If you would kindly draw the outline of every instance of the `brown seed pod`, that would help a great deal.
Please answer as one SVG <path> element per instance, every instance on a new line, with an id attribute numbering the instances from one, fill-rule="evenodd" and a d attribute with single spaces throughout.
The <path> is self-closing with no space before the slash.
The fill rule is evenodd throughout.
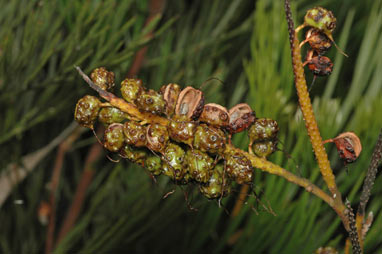
<path id="1" fill-rule="evenodd" d="M 223 131 L 217 128 L 204 124 L 200 124 L 196 129 L 196 131 L 194 137 L 193 147 L 200 150 L 204 152 L 213 153 L 219 153 L 223 152 L 226 143 L 226 139 L 225 135 Z"/>
<path id="2" fill-rule="evenodd" d="M 210 125 L 224 128 L 228 126 L 229 122 L 229 116 L 228 112 L 226 108 L 218 104 L 212 103 L 207 103 L 209 104 L 205 104 L 202 112 L 199 118 L 199 121 L 204 122 Z"/>
<path id="3" fill-rule="evenodd" d="M 175 110 L 176 115 L 186 115 L 188 119 L 197 120 L 201 113 L 203 109 L 204 103 L 204 97 L 202 92 L 201 91 L 189 86 L 182 90 L 178 98 Z"/>
<path id="4" fill-rule="evenodd" d="M 228 131 L 232 134 L 240 132 L 248 128 L 255 122 L 256 118 L 255 113 L 248 104 L 244 103 L 240 103 L 235 106 L 229 110 L 229 119 Z"/>
<path id="5" fill-rule="evenodd" d="M 193 122 L 187 119 L 188 118 L 184 115 L 175 115 L 170 121 L 168 128 L 170 138 L 175 141 L 184 143 L 190 146 L 192 146 L 192 145 L 194 138 L 194 134 L 196 130 L 197 125 L 196 122 Z"/>
<path id="6" fill-rule="evenodd" d="M 172 117 L 175 112 L 175 109 L 176 105 L 181 89 L 179 85 L 172 83 L 170 83 L 170 84 L 162 86 L 160 90 L 160 92 L 163 96 L 163 97 L 166 102 L 166 108 L 165 113 L 168 117 Z"/>
<path id="7" fill-rule="evenodd" d="M 311 48 L 316 51 L 319 55 L 323 55 L 332 45 L 332 42 L 324 33 L 317 29 L 313 28 L 312 28 L 308 30 L 306 34 L 306 38 L 300 45 L 305 44 L 303 43 L 308 42 Z"/>
<path id="8" fill-rule="evenodd" d="M 344 163 L 353 163 L 359 156 L 362 150 L 362 146 L 360 140 L 356 134 L 352 132 L 346 132 L 337 136 L 336 138 L 327 140 L 323 142 L 324 144 L 330 142 L 334 142 L 337 148 L 340 158 L 346 162 Z"/>
<path id="9" fill-rule="evenodd" d="M 248 184 L 252 182 L 253 172 L 253 168 L 251 163 L 249 159 L 246 157 L 237 152 L 233 151 L 228 154 L 225 154 L 226 168 L 227 175 L 232 179 L 236 181 L 239 185 L 244 183 Z"/>
<path id="10" fill-rule="evenodd" d="M 304 62 L 303 66 L 308 65 L 309 70 L 315 75 L 320 76 L 327 76 L 331 74 L 333 70 L 333 64 L 331 60 L 328 57 L 319 55 L 313 50 L 309 50 L 306 57 L 306 61 Z"/>
<path id="11" fill-rule="evenodd" d="M 114 82 L 114 73 L 112 72 L 107 71 L 106 68 L 102 67 L 101 67 L 94 69 L 90 76 L 94 84 L 101 88 L 101 89 L 110 91 L 111 90 L 112 90 L 115 85 Z"/>
<path id="12" fill-rule="evenodd" d="M 126 123 L 125 121 L 123 131 L 125 135 L 125 142 L 128 144 L 133 145 L 137 147 L 141 147 L 146 146 L 147 141 L 146 140 L 146 131 L 147 133 L 146 127 L 141 125 L 138 123 L 134 121 L 127 121 Z"/>
<path id="13" fill-rule="evenodd" d="M 169 140 L 169 135 L 166 127 L 158 124 L 152 124 L 147 127 L 146 137 L 147 141 L 147 147 L 153 151 L 161 153 L 163 153 L 166 147 Z"/>

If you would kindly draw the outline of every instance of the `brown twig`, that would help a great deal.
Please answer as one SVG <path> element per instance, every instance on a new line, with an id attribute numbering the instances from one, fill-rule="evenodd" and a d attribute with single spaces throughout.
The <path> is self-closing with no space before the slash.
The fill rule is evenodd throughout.
<path id="1" fill-rule="evenodd" d="M 57 146 L 67 138 L 73 131 L 78 125 L 76 122 L 72 122 L 69 126 L 64 129 L 57 137 L 44 147 L 34 152 L 29 154 L 22 157 L 21 161 L 21 165 L 14 163 L 9 164 L 0 174 L 0 208 L 11 192 L 14 186 L 21 182 L 38 164 L 42 160 Z M 84 131 L 85 127 L 80 130 Z"/>
<path id="2" fill-rule="evenodd" d="M 358 236 L 360 240 L 361 247 L 363 247 L 363 238 L 362 233 L 364 221 L 365 211 L 366 205 L 370 197 L 372 187 L 375 181 L 376 175 L 378 170 L 378 166 L 381 161 L 382 157 L 382 128 L 381 130 L 374 149 L 364 182 L 362 192 L 360 197 L 360 201 L 357 212 L 356 221 L 357 228 L 358 232 Z"/>
<path id="3" fill-rule="evenodd" d="M 64 159 L 66 153 L 71 147 L 74 142 L 80 135 L 83 129 L 82 127 L 78 126 L 73 131 L 70 136 L 63 141 L 59 146 L 58 149 L 51 179 L 50 184 L 50 195 L 49 202 L 51 210 L 48 227 L 46 240 L 45 251 L 46 254 L 50 254 L 52 251 L 54 239 L 55 223 L 56 199 L 57 190 L 59 185 L 59 181 L 63 165 Z"/>
<path id="4" fill-rule="evenodd" d="M 97 142 L 91 148 L 87 156 L 82 175 L 77 187 L 75 195 L 60 230 L 56 243 L 58 245 L 72 228 L 75 223 L 82 208 L 82 205 L 85 198 L 85 194 L 88 187 L 92 181 L 94 173 L 92 166 L 102 153 L 103 149 Z M 126 104 L 121 102 L 121 100 L 112 94 L 97 88 L 89 78 L 84 74 L 80 68 L 76 67 L 76 68 L 88 84 L 100 94 L 100 96 L 104 98 L 114 106 L 120 107 L 125 109 L 125 111 L 129 111 L 131 116 L 141 115 L 142 113 Z M 147 46 L 137 52 L 130 69 L 128 73 L 128 77 L 134 77 L 139 71 L 141 67 L 147 50 Z M 150 0 L 149 9 L 150 14 L 145 23 L 146 26 L 157 14 L 162 12 L 165 4 L 167 0 Z M 148 113 L 144 113 L 145 117 L 154 121 L 156 120 L 155 115 Z M 152 36 L 152 31 L 149 31 L 148 37 Z"/>
<path id="5" fill-rule="evenodd" d="M 356 224 L 355 216 L 350 204 L 350 203 L 347 199 L 345 203 L 345 204 L 347 208 L 346 212 L 345 212 L 349 222 L 349 231 L 348 229 L 349 234 L 349 238 L 352 244 L 352 246 L 353 254 L 362 254 L 362 252 L 359 241 Z"/>

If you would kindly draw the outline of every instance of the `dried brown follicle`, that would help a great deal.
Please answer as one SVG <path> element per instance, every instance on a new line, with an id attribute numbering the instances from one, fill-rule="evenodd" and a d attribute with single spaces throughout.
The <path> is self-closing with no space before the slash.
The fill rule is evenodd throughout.
<path id="1" fill-rule="evenodd" d="M 229 120 L 228 131 L 232 134 L 240 132 L 248 128 L 255 122 L 256 118 L 256 117 L 255 113 L 247 103 L 240 103 L 233 107 L 229 110 Z"/>
<path id="2" fill-rule="evenodd" d="M 210 125 L 224 128 L 228 126 L 229 122 L 229 114 L 226 108 L 218 104 L 213 103 L 209 103 L 205 105 L 204 106 L 203 110 L 199 118 L 199 121 L 204 122 Z"/>
<path id="3" fill-rule="evenodd" d="M 165 113 L 168 117 L 172 117 L 175 112 L 175 109 L 178 98 L 181 91 L 181 89 L 179 85 L 174 83 L 170 83 L 170 84 L 162 86 L 160 90 L 160 92 L 163 96 L 164 99 L 166 103 L 166 108 Z"/>
<path id="4" fill-rule="evenodd" d="M 327 76 L 331 74 L 333 70 L 333 63 L 328 57 L 317 54 L 317 52 L 313 50 L 309 50 L 306 57 L 306 61 L 304 62 L 303 66 L 307 65 L 309 69 L 314 75 L 321 76 Z"/>
<path id="5" fill-rule="evenodd" d="M 306 33 L 305 40 L 300 43 L 300 47 L 307 42 L 308 42 L 311 48 L 316 51 L 319 55 L 323 55 L 327 50 L 329 50 L 332 45 L 332 41 L 327 37 L 325 33 L 323 33 L 319 30 L 314 28 L 310 28 Z"/>
<path id="6" fill-rule="evenodd" d="M 204 104 L 204 97 L 203 92 L 199 90 L 189 86 L 182 90 L 180 94 L 179 95 L 176 105 L 175 111 L 176 115 L 186 115 L 188 119 L 197 120 L 202 112 Z"/>
<path id="7" fill-rule="evenodd" d="M 337 136 L 336 138 L 323 141 L 324 144 L 330 142 L 334 142 L 337 148 L 340 158 L 346 162 L 347 163 L 353 163 L 359 156 L 362 150 L 362 146 L 360 140 L 356 134 L 352 132 L 346 132 Z"/>

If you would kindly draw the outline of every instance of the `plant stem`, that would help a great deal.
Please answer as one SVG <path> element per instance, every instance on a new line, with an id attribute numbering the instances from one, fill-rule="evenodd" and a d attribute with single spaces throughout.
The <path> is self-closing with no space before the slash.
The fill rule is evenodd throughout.
<path id="1" fill-rule="evenodd" d="M 294 79 L 300 106 L 303 116 L 308 134 L 323 178 L 328 188 L 332 194 L 335 204 L 333 207 L 338 207 L 345 208 L 341 211 L 336 211 L 340 216 L 343 221 L 345 228 L 349 229 L 348 221 L 346 216 L 344 216 L 344 212 L 346 209 L 341 198 L 341 194 L 338 189 L 335 181 L 335 177 L 331 168 L 329 160 L 323 144 L 322 138 L 320 134 L 309 95 L 306 82 L 303 66 L 301 59 L 301 54 L 299 46 L 300 42 L 294 29 L 294 25 L 291 14 L 289 0 L 285 0 L 285 8 L 289 34 L 292 58 L 292 63 L 294 75 Z"/>

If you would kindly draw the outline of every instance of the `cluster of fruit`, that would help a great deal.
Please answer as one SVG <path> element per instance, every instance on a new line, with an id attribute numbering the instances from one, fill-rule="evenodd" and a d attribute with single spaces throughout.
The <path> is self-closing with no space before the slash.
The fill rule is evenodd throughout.
<path id="1" fill-rule="evenodd" d="M 97 120 L 106 127 L 102 143 L 106 149 L 146 168 L 153 175 L 165 174 L 177 184 L 198 183 L 202 194 L 211 199 L 227 195 L 230 191 L 232 180 L 239 184 L 250 184 L 253 179 L 253 168 L 249 159 L 244 155 L 234 149 L 227 149 L 232 135 L 247 129 L 250 141 L 250 151 L 260 157 L 266 157 L 277 149 L 277 140 L 278 126 L 276 121 L 269 119 L 256 119 L 255 114 L 248 104 L 241 103 L 228 110 L 223 106 L 213 103 L 205 104 L 203 92 L 192 87 L 181 89 L 179 85 L 171 83 L 162 87 L 159 92 L 144 87 L 141 80 L 135 79 L 124 79 L 121 84 L 121 93 L 124 101 L 141 112 L 149 113 L 148 116 L 159 116 L 166 119 L 166 125 L 154 123 L 148 119 L 139 119 L 106 102 L 102 103 L 97 97 L 86 95 L 77 102 L 74 118 L 80 125 L 93 129 Z M 114 86 L 114 74 L 102 67 L 94 70 L 90 76 L 95 85 L 105 91 L 110 91 Z"/>
<path id="2" fill-rule="evenodd" d="M 331 60 L 327 57 L 323 56 L 328 50 L 334 42 L 332 35 L 332 33 L 336 26 L 336 19 L 331 11 L 325 9 L 321 7 L 316 7 L 307 11 L 305 16 L 303 25 L 296 29 L 297 32 L 304 27 L 310 27 L 305 36 L 305 40 L 301 42 L 300 47 L 306 43 L 310 44 L 310 48 L 306 56 L 306 60 L 304 63 L 304 67 L 306 64 L 315 76 L 325 76 L 330 75 L 333 69 L 333 64 Z M 347 54 L 340 51 L 345 55 Z"/>

